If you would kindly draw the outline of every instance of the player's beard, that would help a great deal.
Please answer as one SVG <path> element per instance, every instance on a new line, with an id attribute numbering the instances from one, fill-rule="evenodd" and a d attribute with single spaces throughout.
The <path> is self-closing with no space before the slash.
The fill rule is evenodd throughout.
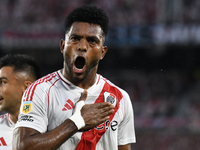
<path id="1" fill-rule="evenodd" d="M 86 72 L 84 72 L 84 76 L 82 77 L 80 77 L 82 74 L 79 76 L 78 74 L 77 77 L 74 76 L 73 67 L 74 64 L 69 60 L 71 59 L 65 59 L 65 62 L 67 66 L 67 70 L 70 77 L 73 82 L 78 83 L 82 82 L 83 81 L 89 76 L 92 71 L 95 71 L 97 64 L 98 66 L 99 61 L 97 60 L 93 60 L 89 65 L 85 64 L 86 70 Z"/>

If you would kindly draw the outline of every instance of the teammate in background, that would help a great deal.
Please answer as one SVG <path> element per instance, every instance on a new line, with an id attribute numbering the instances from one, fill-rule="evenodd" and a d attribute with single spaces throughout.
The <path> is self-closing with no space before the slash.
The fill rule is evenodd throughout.
<path id="1" fill-rule="evenodd" d="M 0 111 L 2 111 L 6 112 L 6 114 L 0 115 L 0 150 L 12 150 L 12 140 L 13 130 L 16 122 L 17 122 L 20 106 L 22 96 L 27 87 L 39 77 L 40 71 L 39 73 L 39 68 L 37 64 L 30 56 L 17 54 L 15 55 L 7 55 L 1 58 L 0 61 Z"/>
<path id="2" fill-rule="evenodd" d="M 107 51 L 107 47 L 104 44 L 108 29 L 108 18 L 104 11 L 94 6 L 83 6 L 75 9 L 68 15 L 65 21 L 65 40 L 61 40 L 60 45 L 61 52 L 63 53 L 64 63 L 63 69 L 54 72 L 42 78 L 30 86 L 24 94 L 18 122 L 14 131 L 14 138 L 13 142 L 15 149 L 22 150 L 42 149 L 43 150 L 57 149 L 64 150 L 64 149 L 77 150 L 130 150 L 130 143 L 135 143 L 135 137 L 133 111 L 131 102 L 127 92 L 118 87 L 97 73 L 99 61 L 103 59 Z M 107 107 L 103 106 L 106 110 L 100 111 L 97 109 L 92 111 L 88 114 L 84 116 L 84 111 L 79 109 L 83 106 L 87 106 L 88 110 L 95 106 L 98 104 L 106 104 L 111 103 L 114 108 L 114 112 L 106 119 L 104 123 L 100 124 L 94 119 L 96 126 L 93 128 L 86 123 L 86 121 L 89 117 L 105 113 L 105 117 L 107 114 Z M 78 102 L 79 106 L 73 111 L 74 106 L 83 91 L 82 98 L 87 100 Z M 95 103 L 96 105 L 87 105 Z"/>

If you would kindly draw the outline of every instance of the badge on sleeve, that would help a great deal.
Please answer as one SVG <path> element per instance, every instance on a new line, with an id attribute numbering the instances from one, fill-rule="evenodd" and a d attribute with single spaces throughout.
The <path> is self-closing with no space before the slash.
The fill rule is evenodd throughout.
<path id="1" fill-rule="evenodd" d="M 104 100 L 105 102 L 109 102 L 113 105 L 116 106 L 116 101 L 117 103 L 116 96 L 113 94 L 108 92 L 104 92 L 103 94 L 104 96 Z"/>
<path id="2" fill-rule="evenodd" d="M 32 101 L 26 101 L 25 103 L 24 101 L 22 108 L 22 112 L 26 114 L 30 112 L 31 110 L 31 105 Z"/>

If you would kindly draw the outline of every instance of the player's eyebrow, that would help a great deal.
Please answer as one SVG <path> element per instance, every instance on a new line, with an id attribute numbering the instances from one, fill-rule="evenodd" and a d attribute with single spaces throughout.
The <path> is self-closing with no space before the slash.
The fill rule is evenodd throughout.
<path id="1" fill-rule="evenodd" d="M 74 33 L 69 36 L 70 37 L 74 36 L 77 37 L 84 37 L 82 36 Z"/>
<path id="2" fill-rule="evenodd" d="M 89 36 L 86 38 L 92 38 L 90 39 L 98 40 L 99 42 L 99 38 L 96 36 Z"/>
<path id="3" fill-rule="evenodd" d="M 80 35 L 79 35 L 75 33 L 74 33 L 70 35 L 71 36 L 69 37 L 74 36 L 81 38 L 84 36 Z M 86 38 L 92 38 L 98 40 L 100 39 L 96 36 L 86 36 Z"/>
<path id="4" fill-rule="evenodd" d="M 0 80 L 4 79 L 9 80 L 5 77 L 0 77 Z"/>

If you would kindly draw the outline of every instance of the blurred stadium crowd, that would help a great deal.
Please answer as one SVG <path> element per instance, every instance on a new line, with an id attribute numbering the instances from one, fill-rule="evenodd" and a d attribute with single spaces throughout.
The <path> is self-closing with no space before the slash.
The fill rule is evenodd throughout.
<path id="1" fill-rule="evenodd" d="M 193 130 L 199 132 L 200 130 L 200 94 L 200 86 L 199 81 L 197 82 L 192 81 L 190 77 L 185 72 L 174 70 L 169 70 L 165 72 L 161 71 L 154 71 L 149 73 L 142 71 L 135 71 L 125 70 L 121 72 L 114 72 L 119 75 L 115 78 L 113 78 L 114 82 L 123 87 L 127 90 L 130 96 L 133 101 L 133 105 L 135 114 L 136 123 L 136 127 L 153 128 L 173 127 L 176 128 L 185 128 Z"/>
<path id="2" fill-rule="evenodd" d="M 63 22 L 66 15 L 74 8 L 80 5 L 87 4 L 93 4 L 103 8 L 107 12 L 110 19 L 110 32 L 107 39 L 107 43 L 110 45 L 121 46 L 131 46 L 150 45 L 154 44 L 158 45 L 163 44 L 191 44 L 189 43 L 200 44 L 200 16 L 198 15 L 200 12 L 200 2 L 197 0 L 152 0 L 83 0 L 32 0 L 5 0 L 0 2 L 0 27 L 2 46 L 6 48 L 18 47 L 22 48 L 27 46 L 23 43 L 29 43 L 33 46 L 38 47 L 50 47 L 55 46 L 57 41 L 63 36 Z M 45 41 L 43 43 L 39 40 Z"/>
<path id="3" fill-rule="evenodd" d="M 6 21 L 8 23 L 10 19 L 14 19 L 14 22 L 19 23 L 37 23 L 41 24 L 52 23 L 57 23 L 59 24 L 63 22 L 63 18 L 74 8 L 81 5 L 86 4 L 93 4 L 98 6 L 102 8 L 107 12 L 110 19 L 111 26 L 121 25 L 138 24 L 151 24 L 159 22 L 160 23 L 174 23 L 172 22 L 181 23 L 200 23 L 200 16 L 198 15 L 200 12 L 200 2 L 197 0 L 178 0 L 174 1 L 170 0 L 109 0 L 111 1 L 103 0 L 67 0 L 31 0 L 5 0 L 0 2 L 1 12 L 1 23 L 5 24 Z"/>
<path id="4" fill-rule="evenodd" d="M 62 56 L 54 53 L 54 49 L 59 49 L 58 45 L 59 41 L 64 36 L 64 18 L 72 9 L 80 5 L 87 4 L 94 4 L 102 8 L 107 12 L 110 19 L 110 30 L 106 43 L 111 49 L 100 67 L 99 73 L 106 77 L 124 89 L 129 93 L 132 100 L 135 114 L 135 124 L 136 128 L 137 144 L 133 146 L 138 150 L 192 150 L 197 150 L 200 145 L 198 141 L 200 140 L 200 61 L 194 52 L 193 48 L 199 49 L 200 41 L 200 0 L 0 0 L 0 54 L 25 52 L 35 56 L 42 65 L 44 73 L 50 73 L 62 65 Z M 177 52 L 171 55 L 166 63 L 168 68 L 162 67 L 155 68 L 150 66 L 159 65 L 159 61 L 169 48 Z M 152 62 L 148 62 L 148 72 L 145 66 L 146 57 L 138 59 L 134 49 L 140 50 L 144 49 L 149 52 L 145 53 L 152 58 Z M 174 63 L 179 63 L 181 52 L 190 57 L 183 58 L 182 67 L 174 67 Z M 175 47 L 165 48 L 169 45 L 179 46 L 179 52 Z M 144 64 L 143 67 L 135 65 L 136 59 L 138 64 Z M 184 46 L 188 46 L 185 51 L 180 51 Z M 192 67 L 194 61 L 198 63 Z M 154 57 L 159 58 L 154 61 Z M 174 58 L 172 63 L 171 57 Z"/>

